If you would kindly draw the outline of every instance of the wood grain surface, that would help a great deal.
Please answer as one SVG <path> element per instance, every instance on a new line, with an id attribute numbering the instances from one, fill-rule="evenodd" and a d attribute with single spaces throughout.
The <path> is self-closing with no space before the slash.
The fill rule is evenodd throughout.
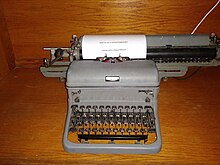
<path id="1" fill-rule="evenodd" d="M 15 68 L 15 62 L 13 50 L 11 42 L 8 31 L 7 26 L 4 15 L 1 0 L 0 2 L 0 80 L 8 73 L 13 69 Z"/>
<path id="2" fill-rule="evenodd" d="M 65 85 L 55 78 L 44 78 L 37 69 L 18 69 L 14 70 L 2 80 L 0 82 L 0 119 L 1 123 L 0 132 L 0 164 L 21 164 L 25 163 L 30 164 L 105 164 L 199 164 L 220 164 L 220 98 L 219 96 L 220 90 L 219 86 L 220 82 L 220 67 L 210 67 L 208 68 L 202 68 L 198 73 L 188 80 L 180 81 L 174 79 L 170 79 L 166 82 L 161 82 L 159 98 L 159 114 L 163 145 L 160 153 L 152 155 L 104 154 L 71 154 L 64 151 L 62 147 L 62 140 L 63 130 L 67 109 L 67 97 Z"/>
<path id="3" fill-rule="evenodd" d="M 72 34 L 80 35 L 89 34 L 173 34 L 182 33 L 189 34 L 205 14 L 218 0 L 207 1 L 195 0 L 124 0 L 67 0 L 18 0 L 2 0 L 4 9 L 4 13 L 13 47 L 17 66 L 28 67 L 39 66 L 43 57 L 49 57 L 49 52 L 45 52 L 41 49 L 44 47 L 61 47 L 70 46 L 69 42 Z M 210 34 L 211 32 L 215 32 L 220 35 L 220 26 L 219 22 L 220 14 L 220 6 L 218 6 L 207 18 L 196 33 L 203 33 Z"/>

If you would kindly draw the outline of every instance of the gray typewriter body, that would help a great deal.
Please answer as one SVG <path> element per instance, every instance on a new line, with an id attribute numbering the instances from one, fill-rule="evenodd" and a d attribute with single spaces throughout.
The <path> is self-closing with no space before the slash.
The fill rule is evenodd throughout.
<path id="1" fill-rule="evenodd" d="M 123 35 L 110 36 L 110 38 L 116 38 L 118 45 L 114 45 L 116 40 L 107 40 L 109 35 L 100 36 L 95 34 L 95 38 L 102 38 L 96 47 L 90 42 L 86 45 L 84 41 L 93 35 L 86 35 L 79 38 L 73 35 L 73 41 L 71 47 L 67 48 L 44 48 L 51 51 L 51 59 L 44 59 L 44 66 L 40 67 L 42 74 L 47 77 L 60 77 L 62 81 L 66 79 L 66 85 L 68 93 L 68 108 L 63 139 L 63 146 L 66 151 L 75 153 L 127 153 L 142 154 L 146 153 L 150 154 L 159 152 L 161 148 L 161 139 L 157 103 L 157 98 L 159 90 L 159 86 L 161 78 L 165 80 L 169 77 L 180 77 L 186 74 L 188 67 L 195 66 L 199 67 L 206 66 L 220 66 L 220 39 L 213 32 L 210 36 L 201 34 L 185 35 L 144 35 L 144 40 L 134 44 L 135 37 L 131 36 L 132 40 L 125 40 Z M 122 50 L 132 47 L 136 50 L 131 53 L 132 59 L 128 56 L 123 56 L 123 52 L 115 56 L 106 56 L 105 53 L 94 53 L 93 50 L 108 50 L 101 46 L 104 42 L 107 45 L 112 43 L 115 47 L 111 47 L 109 50 L 114 50 L 120 48 L 121 43 L 133 43 L 128 46 L 122 47 Z M 140 57 L 140 50 L 142 50 L 142 58 L 135 58 L 135 55 Z M 141 49 L 136 49 L 144 44 L 146 45 Z M 92 56 L 86 59 L 86 55 Z M 97 42 L 94 38 L 92 41 Z M 88 52 L 88 48 L 92 48 Z M 88 54 L 85 54 L 86 50 Z"/>
<path id="2" fill-rule="evenodd" d="M 65 150 L 71 152 L 96 153 L 156 153 L 160 151 L 161 147 L 161 140 L 159 122 L 157 110 L 157 98 L 159 87 L 159 78 L 158 71 L 154 62 L 152 61 L 129 61 L 121 63 L 107 63 L 90 61 L 85 60 L 83 61 L 74 61 L 70 66 L 67 74 L 68 104 L 68 116 L 67 114 L 63 143 Z M 155 134 L 155 138 L 151 144 L 147 144 L 149 134 Z M 76 141 L 72 142 L 68 136 L 77 136 Z M 126 144 L 126 141 L 132 141 L 132 143 Z M 100 144 L 96 143 L 97 140 Z M 90 142 L 92 139 L 93 143 Z"/>

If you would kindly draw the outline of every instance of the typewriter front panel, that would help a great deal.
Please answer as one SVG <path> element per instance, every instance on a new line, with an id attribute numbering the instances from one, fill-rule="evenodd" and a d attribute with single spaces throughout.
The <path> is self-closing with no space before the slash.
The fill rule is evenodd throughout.
<path id="1" fill-rule="evenodd" d="M 154 153 L 159 151 L 161 146 L 159 123 L 157 113 L 157 105 L 158 83 L 153 86 L 130 86 L 132 85 L 124 86 L 87 86 L 68 87 L 68 112 L 64 137 L 64 146 L 66 150 L 71 152 L 102 153 Z M 72 148 L 70 144 L 73 144 Z"/>
<path id="2" fill-rule="evenodd" d="M 72 89 L 69 94 L 70 96 L 70 103 L 69 107 L 71 112 L 71 116 L 70 120 L 69 127 L 68 139 L 76 143 L 113 143 L 118 144 L 129 143 L 133 144 L 137 143 L 148 144 L 154 142 L 156 139 L 156 132 L 154 112 L 156 102 L 155 98 L 157 98 L 157 88 L 116 88 L 110 89 L 106 88 L 102 89 L 83 88 L 79 89 Z"/>

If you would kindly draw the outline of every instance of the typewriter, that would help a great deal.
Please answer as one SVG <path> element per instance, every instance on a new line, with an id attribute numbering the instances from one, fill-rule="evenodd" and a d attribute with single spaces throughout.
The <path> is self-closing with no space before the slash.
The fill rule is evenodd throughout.
<path id="1" fill-rule="evenodd" d="M 73 41 L 70 48 L 44 48 L 51 51 L 51 59 L 44 59 L 44 64 L 40 69 L 43 75 L 47 77 L 58 77 L 62 80 L 66 79 L 66 84 L 68 95 L 68 110 L 63 138 L 63 145 L 65 150 L 69 152 L 84 153 L 117 153 L 152 154 L 160 151 L 162 144 L 158 114 L 158 97 L 160 80 L 170 77 L 180 77 L 186 74 L 188 67 L 193 66 L 218 66 L 220 63 L 220 39 L 213 33 L 210 35 L 85 35 L 79 38 L 73 35 Z"/>

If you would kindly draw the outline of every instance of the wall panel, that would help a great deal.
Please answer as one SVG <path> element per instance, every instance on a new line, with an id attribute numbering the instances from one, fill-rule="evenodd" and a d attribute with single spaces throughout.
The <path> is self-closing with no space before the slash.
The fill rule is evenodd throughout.
<path id="1" fill-rule="evenodd" d="M 8 72 L 9 74 L 10 70 L 14 69 L 15 65 L 15 61 L 12 47 L 10 39 L 8 32 L 7 26 L 4 15 L 2 8 L 2 5 L 1 0 L 0 1 L 0 81 Z"/>
<path id="2" fill-rule="evenodd" d="M 14 50 L 16 62 L 17 66 L 21 66 L 25 67 L 30 66 L 38 66 L 42 58 L 50 54 L 42 51 L 42 47 L 60 47 L 69 46 L 69 42 L 72 34 L 82 35 L 85 34 L 135 34 L 139 33 L 150 34 L 167 34 L 190 33 L 207 11 L 214 5 L 216 1 L 186 0 L 185 1 L 179 0 L 93 0 L 61 0 L 46 0 L 48 1 L 40 0 L 3 0 L 4 12 Z M 218 18 L 220 18 L 220 6 L 218 6 L 205 21 L 201 26 L 196 33 L 209 33 L 214 31 L 220 35 L 220 26 Z"/>

